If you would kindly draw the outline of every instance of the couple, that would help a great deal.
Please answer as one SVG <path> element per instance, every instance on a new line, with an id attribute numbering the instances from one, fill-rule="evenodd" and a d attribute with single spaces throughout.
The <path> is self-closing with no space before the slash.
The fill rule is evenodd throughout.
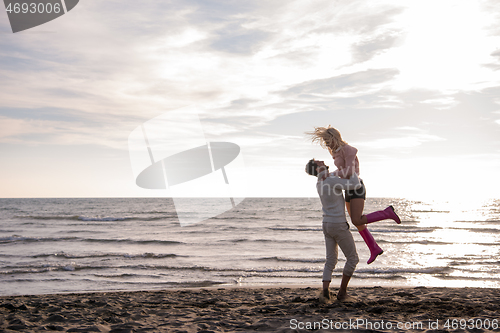
<path id="1" fill-rule="evenodd" d="M 346 263 L 343 270 L 343 276 L 337 297 L 340 301 L 347 299 L 347 286 L 359 260 L 354 241 L 347 222 L 345 211 L 346 203 L 342 191 L 346 190 L 346 199 L 350 201 L 355 198 L 364 202 L 365 196 L 365 189 L 356 172 L 352 172 L 348 179 L 340 178 L 337 172 L 330 174 L 327 165 L 322 161 L 311 159 L 306 166 L 306 171 L 309 175 L 317 176 L 318 180 L 316 186 L 322 204 L 323 216 L 323 230 L 326 248 L 326 261 L 323 273 L 323 298 L 330 299 L 329 289 L 332 273 L 338 261 L 338 247 L 340 247 L 346 258 Z M 366 224 L 387 219 L 392 219 L 398 223 L 402 223 L 391 205 L 384 210 L 375 212 L 351 219 L 357 228 L 370 249 L 371 256 L 367 263 L 373 262 L 383 251 L 376 243 L 366 227 Z"/>

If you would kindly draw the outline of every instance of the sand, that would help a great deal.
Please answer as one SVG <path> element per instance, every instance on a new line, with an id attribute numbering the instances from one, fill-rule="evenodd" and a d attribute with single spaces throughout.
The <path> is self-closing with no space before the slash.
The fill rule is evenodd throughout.
<path id="1" fill-rule="evenodd" d="M 241 332 L 350 332 L 354 331 L 401 332 L 424 332 L 465 331 L 478 332 L 492 330 L 500 325 L 500 289 L 464 288 L 406 288 L 356 287 L 350 288 L 350 298 L 342 303 L 336 300 L 324 301 L 320 296 L 319 289 L 310 287 L 290 288 L 211 288 L 132 292 L 118 292 L 0 297 L 0 332 L 20 331 L 25 332 L 55 331 L 66 332 Z M 332 288 L 333 294 L 338 290 Z"/>

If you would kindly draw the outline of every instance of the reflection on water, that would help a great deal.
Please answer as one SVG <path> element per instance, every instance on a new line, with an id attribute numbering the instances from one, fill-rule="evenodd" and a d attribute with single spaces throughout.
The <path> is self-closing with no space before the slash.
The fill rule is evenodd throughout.
<path id="1" fill-rule="evenodd" d="M 500 282 L 497 276 L 500 271 L 499 267 L 500 241 L 500 206 L 498 200 L 478 202 L 413 202 L 405 204 L 404 217 L 405 215 L 404 230 L 409 234 L 401 234 L 389 235 L 382 230 L 377 236 L 390 243 L 389 252 L 398 253 L 398 258 L 391 258 L 391 262 L 383 262 L 393 268 L 398 267 L 416 270 L 417 274 L 406 274 L 404 284 L 413 286 L 476 287 L 500 287 Z M 424 270 L 431 268 L 435 270 L 423 274 Z M 414 228 L 412 235 L 410 226 Z"/>

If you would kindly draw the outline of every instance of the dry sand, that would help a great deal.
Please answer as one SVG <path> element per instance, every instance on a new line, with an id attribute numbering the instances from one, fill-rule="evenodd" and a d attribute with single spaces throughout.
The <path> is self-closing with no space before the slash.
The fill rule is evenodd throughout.
<path id="1" fill-rule="evenodd" d="M 55 331 L 68 332 L 244 332 L 349 332 L 356 331 L 401 332 L 488 331 L 500 325 L 500 289 L 458 288 L 406 288 L 356 287 L 350 288 L 350 299 L 343 302 L 336 301 L 324 302 L 319 297 L 319 289 L 308 287 L 296 288 L 211 288 L 155 291 L 70 294 L 0 297 L 0 332 L 20 331 L 25 332 Z"/>

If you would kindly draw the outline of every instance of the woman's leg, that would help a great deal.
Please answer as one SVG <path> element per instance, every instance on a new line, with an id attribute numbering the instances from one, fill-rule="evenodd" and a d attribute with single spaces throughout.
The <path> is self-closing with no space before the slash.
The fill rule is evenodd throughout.
<path id="1" fill-rule="evenodd" d="M 371 223 L 387 219 L 391 219 L 395 221 L 398 224 L 402 223 L 399 217 L 396 213 L 392 205 L 387 207 L 387 208 L 383 210 L 370 213 L 365 215 L 366 223 Z"/>
<path id="2" fill-rule="evenodd" d="M 363 214 L 365 200 L 360 198 L 351 198 L 350 201 L 350 210 L 349 214 L 351 218 L 352 222 L 355 226 L 361 226 L 366 225 L 367 221 L 365 216 Z M 361 229 L 362 230 L 365 228 Z"/>
<path id="3" fill-rule="evenodd" d="M 353 223 L 358 229 L 360 231 L 364 229 L 365 224 L 371 223 L 387 219 L 392 219 L 399 225 L 401 222 L 392 205 L 383 210 L 374 212 L 364 215 L 363 216 L 364 204 L 364 199 L 358 198 L 351 198 L 350 203 L 346 202 L 346 206 L 350 216 Z"/>
<path id="4" fill-rule="evenodd" d="M 350 206 L 350 202 L 345 202 L 346 208 L 350 217 L 352 222 L 352 218 Z M 355 225 L 355 226 L 358 230 L 358 232 L 364 230 L 366 227 L 366 225 L 364 224 L 360 225 Z M 364 208 L 364 204 L 363 202 L 363 206 Z"/>
<path id="5" fill-rule="evenodd" d="M 358 198 L 350 198 L 350 213 L 351 219 L 353 223 L 358 229 L 358 231 L 367 245 L 370 251 L 370 257 L 367 262 L 369 264 L 373 262 L 377 257 L 377 256 L 382 254 L 383 250 L 379 247 L 375 240 L 369 231 L 366 227 L 367 220 L 365 215 L 363 215 L 364 203 L 364 199 Z"/>

